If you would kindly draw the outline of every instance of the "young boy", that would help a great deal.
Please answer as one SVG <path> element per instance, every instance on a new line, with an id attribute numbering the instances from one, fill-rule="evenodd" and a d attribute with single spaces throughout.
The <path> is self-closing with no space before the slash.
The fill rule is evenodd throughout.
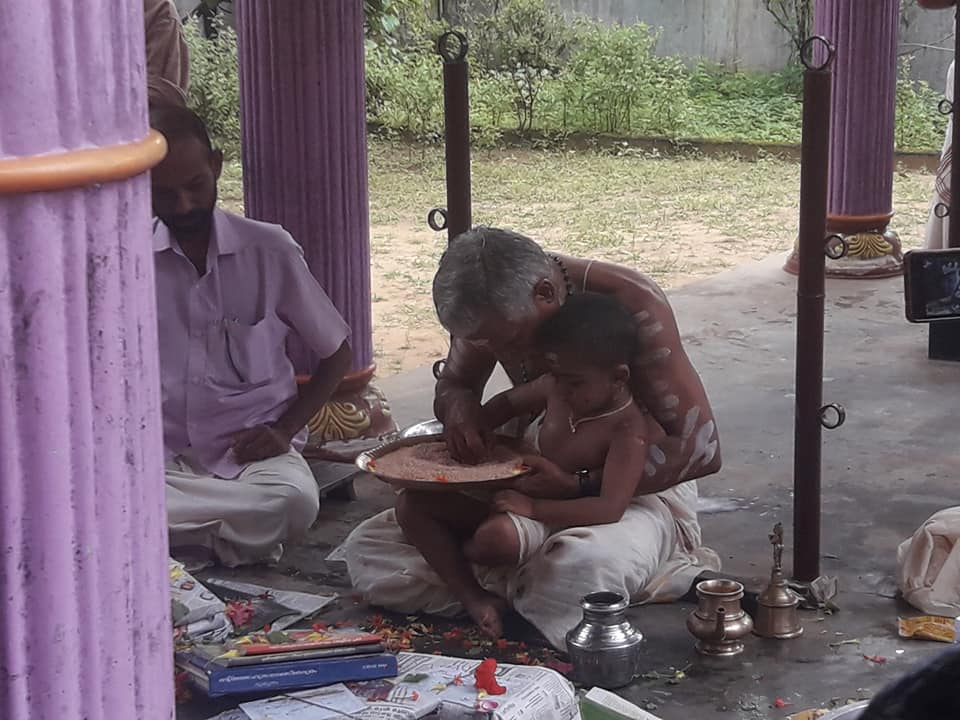
<path id="1" fill-rule="evenodd" d="M 631 392 L 629 362 L 637 354 L 635 320 L 612 297 L 590 293 L 570 296 L 556 314 L 544 323 L 537 335 L 537 345 L 550 371 L 536 380 L 495 396 L 483 408 L 490 427 L 498 427 L 514 417 L 542 414 L 536 441 L 542 457 L 528 459 L 529 464 L 543 470 L 550 463 L 571 474 L 602 469 L 602 486 L 599 496 L 562 500 L 536 498 L 508 489 L 494 495 L 490 515 L 481 522 L 464 547 L 465 555 L 474 562 L 490 566 L 522 564 L 556 529 L 618 522 L 633 499 L 647 462 L 648 419 L 646 411 L 637 405 Z"/>

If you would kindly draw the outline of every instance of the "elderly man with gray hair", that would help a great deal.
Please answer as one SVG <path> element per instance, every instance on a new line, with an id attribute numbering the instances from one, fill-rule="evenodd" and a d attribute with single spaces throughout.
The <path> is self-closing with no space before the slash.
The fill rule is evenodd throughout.
<path id="1" fill-rule="evenodd" d="M 546 254 L 533 240 L 513 232 L 480 227 L 456 237 L 442 257 L 432 290 L 439 319 L 452 336 L 451 348 L 437 382 L 434 408 L 453 456 L 472 464 L 484 459 L 494 428 L 485 426 L 481 403 L 485 386 L 498 362 L 514 385 L 531 381 L 546 372 L 544 361 L 533 349 L 537 328 L 575 292 L 594 292 L 612 296 L 633 314 L 641 350 L 631 364 L 631 387 L 637 401 L 650 412 L 655 430 L 636 497 L 617 524 L 557 529 L 529 558 L 520 558 L 518 566 L 491 568 L 470 564 L 462 546 L 487 506 L 467 494 L 402 491 L 395 507 L 360 524 L 342 546 L 353 584 L 372 603 L 398 611 L 454 615 L 465 610 L 490 636 L 501 633 L 501 614 L 509 605 L 532 623 L 556 646 L 563 647 L 564 634 L 580 620 L 579 598 L 594 590 L 618 591 L 634 601 L 669 601 L 683 596 L 702 571 L 720 569 L 717 555 L 702 545 L 696 513 L 697 479 L 720 469 L 719 441 L 711 407 L 698 375 L 683 350 L 674 314 L 662 290 L 650 277 L 625 267 Z M 542 457 L 533 462 L 534 472 L 517 480 L 515 490 L 537 498 L 572 498 L 599 493 L 601 470 L 589 467 L 570 475 Z"/>

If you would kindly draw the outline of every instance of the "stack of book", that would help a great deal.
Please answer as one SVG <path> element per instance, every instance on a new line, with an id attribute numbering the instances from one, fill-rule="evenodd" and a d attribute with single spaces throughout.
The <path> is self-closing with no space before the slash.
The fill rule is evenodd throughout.
<path id="1" fill-rule="evenodd" d="M 186 673 L 193 683 L 211 697 L 309 688 L 344 682 L 395 677 L 397 673 L 397 661 L 395 655 L 385 652 L 380 635 L 353 630 L 322 630 L 255 633 L 223 643 L 211 644 L 198 644 L 177 653 L 176 662 L 178 668 Z"/>

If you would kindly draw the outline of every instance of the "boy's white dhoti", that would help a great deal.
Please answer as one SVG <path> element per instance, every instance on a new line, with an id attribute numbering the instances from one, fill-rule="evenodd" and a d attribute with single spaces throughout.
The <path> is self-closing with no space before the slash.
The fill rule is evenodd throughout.
<path id="1" fill-rule="evenodd" d="M 513 520 L 533 552 L 515 568 L 474 567 L 479 582 L 485 589 L 507 600 L 513 608 L 539 629 L 554 646 L 563 649 L 565 634 L 581 620 L 580 598 L 587 593 L 604 590 L 622 593 L 636 602 L 674 601 L 684 594 L 700 571 L 720 569 L 719 557 L 713 551 L 701 545 L 701 535 L 696 516 L 697 486 L 693 480 L 664 492 L 635 498 L 619 523 L 564 529 L 540 541 L 546 531 L 542 523 L 518 516 Z M 447 616 L 462 613 L 462 607 L 415 547 L 406 541 L 392 508 L 364 522 L 349 535 L 341 548 L 355 589 L 362 593 L 369 603 L 404 613 L 422 612 Z"/>
<path id="2" fill-rule="evenodd" d="M 235 479 L 224 479 L 197 469 L 182 455 L 168 462 L 166 472 L 166 497 L 170 543 L 171 547 L 193 545 L 211 548 L 225 566 L 279 559 L 282 541 L 295 539 L 306 532 L 315 520 L 319 509 L 319 490 L 312 472 L 300 453 L 292 449 L 283 455 L 248 464 Z"/>

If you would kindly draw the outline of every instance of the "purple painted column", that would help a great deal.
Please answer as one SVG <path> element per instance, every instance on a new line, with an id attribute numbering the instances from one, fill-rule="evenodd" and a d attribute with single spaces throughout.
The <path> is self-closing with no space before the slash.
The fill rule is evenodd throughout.
<path id="1" fill-rule="evenodd" d="M 838 277 L 872 277 L 896 275 L 903 269 L 900 239 L 888 226 L 893 215 L 892 198 L 894 159 L 894 121 L 897 61 L 896 55 L 899 20 L 899 0 L 817 0 L 815 10 L 814 33 L 828 39 L 836 48 L 832 108 L 831 146 L 827 233 L 840 235 L 847 240 L 848 255 L 840 260 L 827 259 L 826 274 Z M 788 261 L 786 270 L 796 272 L 795 252 Z"/>
<path id="2" fill-rule="evenodd" d="M 363 4 L 357 0 L 238 0 L 235 5 L 239 38 L 246 213 L 251 217 L 283 225 L 303 247 L 309 266 L 352 329 L 355 371 L 370 367 L 372 356 L 364 64 Z M 299 372 L 310 372 L 315 362 L 303 348 L 292 349 Z"/>
<path id="3" fill-rule="evenodd" d="M 0 607 L 0 719 L 49 720 L 59 718 L 167 720 L 173 717 L 171 626 L 169 620 L 168 569 L 148 179 L 141 168 L 135 178 L 52 191 L 0 193 Z M 10 176 L 38 155 L 140 142 L 147 135 L 143 3 L 108 0 L 1 0 L 0 15 L 0 172 Z"/>

